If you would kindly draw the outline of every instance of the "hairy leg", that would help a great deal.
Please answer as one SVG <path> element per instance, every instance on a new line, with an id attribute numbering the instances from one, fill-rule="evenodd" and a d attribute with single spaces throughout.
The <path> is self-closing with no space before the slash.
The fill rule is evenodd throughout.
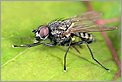
<path id="1" fill-rule="evenodd" d="M 18 45 L 11 45 L 14 47 L 32 47 L 37 46 L 42 44 L 48 46 L 55 46 L 52 44 L 45 43 L 39 42 L 30 44 Z"/>

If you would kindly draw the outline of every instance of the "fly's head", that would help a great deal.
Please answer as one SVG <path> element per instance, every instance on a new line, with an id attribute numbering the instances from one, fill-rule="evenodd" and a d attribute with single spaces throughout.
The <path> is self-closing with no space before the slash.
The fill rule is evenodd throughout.
<path id="1" fill-rule="evenodd" d="M 41 25 L 38 29 L 31 31 L 35 33 L 35 37 L 37 41 L 43 40 L 47 39 L 47 38 L 49 35 L 49 30 L 47 26 L 42 25 L 42 27 Z"/>

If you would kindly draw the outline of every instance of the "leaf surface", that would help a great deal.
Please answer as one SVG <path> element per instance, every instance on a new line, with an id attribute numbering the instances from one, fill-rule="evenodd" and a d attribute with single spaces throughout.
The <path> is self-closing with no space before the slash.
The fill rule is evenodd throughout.
<path id="1" fill-rule="evenodd" d="M 2 72 L 2 80 L 112 80 L 112 79 L 114 75 L 117 70 L 117 67 L 112 57 L 111 53 L 107 47 L 105 42 L 103 38 L 100 33 L 93 33 L 96 39 L 96 41 L 91 44 L 90 45 L 91 48 L 94 54 L 95 58 L 105 66 L 111 70 L 110 72 L 107 71 L 101 67 L 92 59 L 90 54 L 86 46 L 82 44 L 82 48 L 78 48 L 82 54 L 78 54 L 74 49 L 70 49 L 70 52 L 68 53 L 67 60 L 67 72 L 63 72 L 63 58 L 66 51 L 66 47 L 54 46 L 56 47 L 50 47 L 44 46 L 42 45 L 31 48 L 12 48 L 11 45 L 16 44 L 21 45 L 19 44 L 33 43 L 34 37 L 33 33 L 31 31 L 35 28 L 42 24 L 46 24 L 52 20 L 56 19 L 57 18 L 66 18 L 77 15 L 86 10 L 83 4 L 79 2 L 48 2 L 44 1 L 40 2 L 22 2 L 19 1 L 15 2 L 2 2 L 2 69 L 1 74 Z M 94 5 L 92 6 L 99 9 L 100 6 L 102 11 L 105 6 L 109 7 L 110 9 L 111 5 L 107 3 L 103 3 L 102 6 L 96 4 L 102 4 L 98 2 L 92 4 Z M 120 10 L 118 10 L 120 6 L 116 6 L 120 3 L 115 3 L 111 2 L 116 8 L 115 12 Z M 115 31 L 114 32 L 110 32 L 107 34 L 115 33 L 119 31 Z M 108 11 L 112 13 L 114 11 Z M 106 13 L 109 17 L 110 13 L 109 14 Z M 116 13 L 118 17 L 119 14 Z M 114 43 L 116 42 L 114 39 Z M 118 45 L 116 48 L 118 49 Z"/>

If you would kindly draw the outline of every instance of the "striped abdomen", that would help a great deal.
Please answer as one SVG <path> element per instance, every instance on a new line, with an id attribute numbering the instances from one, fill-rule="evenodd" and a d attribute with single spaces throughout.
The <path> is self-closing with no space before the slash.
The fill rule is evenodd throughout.
<path id="1" fill-rule="evenodd" d="M 86 32 L 82 32 L 84 33 L 79 33 L 79 35 L 83 41 L 84 41 L 88 43 L 92 43 L 94 40 L 93 36 L 91 36 L 93 35 Z"/>

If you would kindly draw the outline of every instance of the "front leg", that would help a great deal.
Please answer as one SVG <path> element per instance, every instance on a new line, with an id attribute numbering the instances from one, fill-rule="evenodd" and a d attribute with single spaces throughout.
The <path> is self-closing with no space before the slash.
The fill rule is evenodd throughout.
<path id="1" fill-rule="evenodd" d="M 64 72 L 66 72 L 66 60 L 67 54 L 71 45 L 71 42 L 70 42 L 67 49 L 65 54 L 64 57 Z"/>
<path id="2" fill-rule="evenodd" d="M 52 43 L 51 43 L 42 43 L 43 45 L 50 46 L 51 47 L 56 45 Z"/>
<path id="3" fill-rule="evenodd" d="M 41 44 L 48 46 L 56 46 L 54 44 L 41 42 L 37 42 L 37 43 L 30 44 L 18 45 L 12 45 L 12 47 L 32 47 L 37 46 Z"/>

